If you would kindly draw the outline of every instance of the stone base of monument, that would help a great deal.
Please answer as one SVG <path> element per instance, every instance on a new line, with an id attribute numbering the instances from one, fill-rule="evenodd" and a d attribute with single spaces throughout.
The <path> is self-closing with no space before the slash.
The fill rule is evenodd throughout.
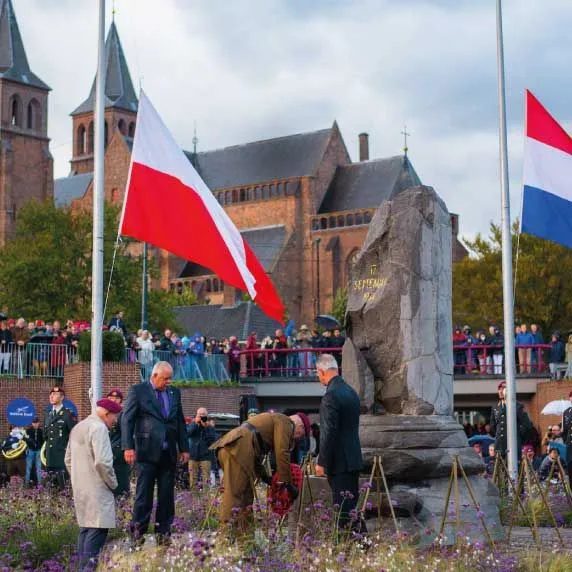
<path id="1" fill-rule="evenodd" d="M 379 456 L 389 485 L 391 500 L 401 533 L 406 532 L 420 546 L 431 544 L 439 534 L 450 478 L 454 454 L 458 457 L 467 476 L 488 530 L 495 541 L 504 537 L 504 531 L 500 521 L 498 488 L 482 475 L 484 468 L 481 460 L 468 444 L 464 431 L 452 417 L 435 415 L 423 416 L 401 415 L 361 415 L 360 420 L 360 437 L 365 466 L 362 483 L 369 481 L 374 456 Z M 300 496 L 289 517 L 289 535 L 294 539 L 299 521 L 299 537 L 312 530 L 314 518 L 319 518 L 319 510 L 315 512 L 311 509 L 312 502 L 331 503 L 331 492 L 326 479 L 311 476 L 304 486 L 304 494 Z M 488 540 L 463 478 L 458 475 L 460 534 L 472 542 L 479 541 L 484 543 Z M 370 491 L 365 515 L 367 528 L 372 533 L 380 526 L 385 535 L 395 532 L 390 505 L 380 480 L 381 520 L 378 516 L 378 503 L 377 484 L 375 480 Z M 457 531 L 456 526 L 455 497 L 453 490 L 449 505 L 444 533 L 444 544 L 455 544 Z"/>
<path id="2" fill-rule="evenodd" d="M 484 468 L 481 458 L 468 445 L 467 438 L 462 428 L 452 417 L 441 415 L 416 416 L 412 415 L 361 415 L 360 420 L 360 437 L 366 470 L 371 470 L 374 456 L 379 456 L 386 476 L 390 484 L 390 494 L 399 519 L 400 528 L 416 538 L 419 545 L 431 544 L 440 529 L 453 463 L 453 456 L 457 456 L 468 478 L 480 510 L 485 516 L 485 522 L 493 539 L 503 538 L 504 532 L 500 522 L 498 488 L 482 475 Z M 488 541 L 463 477 L 458 475 L 461 533 L 472 541 Z M 447 524 L 444 533 L 447 545 L 455 542 L 455 525 Z M 374 529 L 377 525 L 377 507 L 366 514 L 368 529 Z M 456 521 L 455 497 L 452 493 L 447 522 Z M 369 497 L 375 505 L 375 499 L 375 486 Z"/>
<path id="3" fill-rule="evenodd" d="M 413 482 L 390 484 L 390 495 L 393 508 L 401 534 L 406 532 L 410 540 L 419 547 L 425 547 L 436 541 L 441 525 L 450 478 L 429 478 Z M 321 519 L 324 511 L 319 506 L 331 506 L 331 491 L 325 478 L 310 477 L 305 488 L 304 495 L 298 499 L 288 517 L 288 535 L 292 540 L 301 539 L 308 533 L 312 534 L 318 526 L 323 527 L 324 523 Z M 489 533 L 496 542 L 504 537 L 504 530 L 499 519 L 499 498 L 497 488 L 488 480 L 479 475 L 469 475 L 469 480 Z M 471 542 L 488 543 L 488 538 L 463 480 L 459 479 L 459 535 Z M 389 541 L 396 532 L 387 495 L 383 493 L 378 497 L 375 483 L 368 497 L 368 506 L 364 514 L 368 532 L 374 534 L 379 529 Z M 454 509 L 454 495 L 452 495 L 443 536 L 442 545 L 455 545 L 457 535 L 456 516 Z M 378 516 L 377 501 L 381 500 L 381 517 Z M 364 473 L 361 484 L 368 482 L 369 478 Z"/>
<path id="4" fill-rule="evenodd" d="M 480 473 L 483 469 L 482 461 L 468 444 L 467 438 L 462 428 L 453 417 L 442 415 L 361 415 L 360 420 L 360 439 L 366 469 L 372 465 L 374 455 L 380 457 L 387 478 L 393 481 L 416 481 L 420 479 L 448 477 L 451 471 L 453 455 L 457 455 L 467 475 Z"/>

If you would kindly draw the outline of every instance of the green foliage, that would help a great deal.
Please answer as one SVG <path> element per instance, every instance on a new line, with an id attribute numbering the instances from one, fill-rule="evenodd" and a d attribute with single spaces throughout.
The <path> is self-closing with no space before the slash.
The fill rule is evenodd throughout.
<path id="1" fill-rule="evenodd" d="M 517 267 L 515 299 L 515 323 L 537 323 L 547 338 L 556 329 L 566 333 L 572 326 L 572 252 L 563 246 L 525 234 L 520 235 L 518 262 L 516 256 L 518 237 L 518 222 L 514 222 L 513 231 L 513 266 Z M 465 240 L 471 256 L 453 266 L 453 320 L 455 325 L 470 324 L 474 330 L 487 328 L 490 324 L 502 325 L 503 317 L 501 228 L 491 223 L 489 238 L 478 235 L 473 241 Z"/>
<path id="2" fill-rule="evenodd" d="M 336 292 L 333 302 L 332 307 L 332 314 L 340 323 L 344 328 L 345 324 L 345 317 L 348 299 L 348 291 L 347 287 L 345 288 L 339 288 Z"/>
<path id="3" fill-rule="evenodd" d="M 0 252 L 0 306 L 8 306 L 11 316 L 23 316 L 29 319 L 40 318 L 48 320 L 89 319 L 91 314 L 92 224 L 92 215 L 83 212 L 73 213 L 68 209 L 56 208 L 51 201 L 43 203 L 31 201 L 19 211 L 15 234 L 12 239 Z M 123 239 L 118 245 L 107 308 L 108 320 L 117 308 L 124 311 L 126 324 L 130 332 L 138 329 L 141 313 L 142 264 L 141 245 L 129 239 Z M 177 326 L 172 309 L 180 300 L 164 292 L 150 291 L 148 302 L 149 328 L 158 329 Z M 109 284 L 120 211 L 117 206 L 106 204 L 105 211 L 104 258 L 104 288 Z M 158 269 L 152 255 L 149 260 L 149 273 L 151 278 L 158 278 Z"/>
<path id="4" fill-rule="evenodd" d="M 125 354 L 125 342 L 123 336 L 117 332 L 104 331 L 102 335 L 102 357 L 104 362 L 123 362 Z M 81 362 L 89 362 L 91 359 L 91 336 L 90 332 L 83 332 L 79 338 L 79 344 L 78 351 Z"/>

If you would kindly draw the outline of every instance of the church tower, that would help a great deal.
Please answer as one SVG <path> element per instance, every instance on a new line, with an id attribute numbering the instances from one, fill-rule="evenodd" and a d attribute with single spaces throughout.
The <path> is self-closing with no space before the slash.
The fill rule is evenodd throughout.
<path id="1" fill-rule="evenodd" d="M 48 95 L 50 88 L 37 76 L 31 71 L 13 8 L 12 0 L 0 0 L 0 208 L 0 247 L 14 234 L 18 210 L 27 202 L 33 199 L 43 201 L 53 196 L 53 161 L 49 149 L 49 140 L 47 134 Z"/>
<path id="2" fill-rule="evenodd" d="M 106 75 L 105 82 L 105 148 L 116 130 L 120 131 L 124 136 L 130 137 L 134 136 L 138 102 L 119 37 L 115 23 L 112 22 L 106 41 L 105 48 Z M 73 155 L 71 161 L 71 174 L 89 173 L 93 171 L 94 131 L 93 117 L 95 106 L 95 79 L 94 79 L 89 96 L 81 105 L 72 112 L 73 124 Z"/>

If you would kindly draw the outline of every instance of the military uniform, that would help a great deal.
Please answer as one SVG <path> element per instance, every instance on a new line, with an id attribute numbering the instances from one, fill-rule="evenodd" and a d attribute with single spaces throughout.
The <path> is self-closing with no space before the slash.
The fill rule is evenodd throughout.
<path id="1" fill-rule="evenodd" d="M 264 455 L 273 452 L 276 460 L 276 467 L 279 480 L 287 485 L 291 485 L 290 453 L 294 444 L 294 424 L 289 417 L 279 413 L 262 413 L 250 418 L 240 426 L 234 429 L 213 444 L 210 448 L 216 452 L 219 464 L 223 471 L 224 488 L 223 499 L 220 510 L 220 521 L 227 522 L 233 517 L 233 509 L 244 509 L 253 503 L 253 487 L 256 476 L 263 476 L 262 460 Z"/>
<path id="2" fill-rule="evenodd" d="M 64 459 L 70 433 L 75 424 L 72 412 L 65 407 L 61 407 L 57 413 L 51 406 L 46 411 L 44 425 L 44 433 L 46 446 L 45 450 L 46 460 L 46 468 L 48 472 L 66 472 Z"/>
<path id="3" fill-rule="evenodd" d="M 563 421 L 562 430 L 564 442 L 566 446 L 566 461 L 569 480 L 572 487 L 572 405 L 564 411 L 563 416 Z"/>
<path id="4" fill-rule="evenodd" d="M 499 402 L 496 406 L 492 408 L 490 418 L 490 432 L 495 438 L 495 451 L 505 457 L 508 449 L 508 433 L 507 422 L 506 403 L 504 400 Z M 531 424 L 528 415 L 524 410 L 523 404 L 518 401 L 516 405 L 517 421 L 517 449 L 519 459 L 520 457 L 522 440 L 530 428 Z"/>
<path id="5" fill-rule="evenodd" d="M 114 490 L 114 494 L 119 496 L 130 492 L 130 483 L 131 467 L 125 460 L 121 444 L 121 421 L 122 413 L 120 413 L 114 426 L 109 430 L 109 434 L 113 455 L 113 467 L 117 478 L 118 484 L 117 489 Z"/>

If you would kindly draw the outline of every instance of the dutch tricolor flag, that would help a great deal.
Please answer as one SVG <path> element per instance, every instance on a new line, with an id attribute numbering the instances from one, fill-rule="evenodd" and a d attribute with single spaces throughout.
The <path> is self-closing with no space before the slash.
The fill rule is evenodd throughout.
<path id="1" fill-rule="evenodd" d="M 523 207 L 521 227 L 522 231 L 572 248 L 572 139 L 529 90 L 526 91 L 526 127 L 523 177 L 524 188 L 523 195 Z"/>

